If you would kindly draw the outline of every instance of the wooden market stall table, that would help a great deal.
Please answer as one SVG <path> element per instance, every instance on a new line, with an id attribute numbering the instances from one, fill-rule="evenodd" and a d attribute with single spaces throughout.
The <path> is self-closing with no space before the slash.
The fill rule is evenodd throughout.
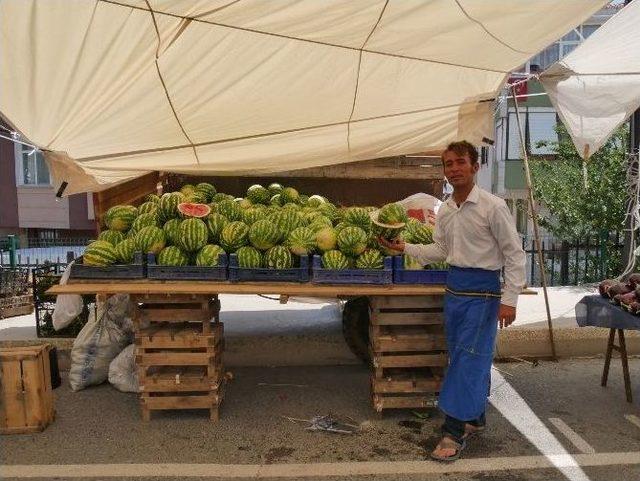
<path id="1" fill-rule="evenodd" d="M 379 414 L 383 409 L 432 407 L 439 391 L 447 362 L 447 356 L 443 309 L 445 289 L 443 285 L 409 285 L 323 284 L 280 282 L 239 282 L 128 280 L 90 280 L 70 279 L 68 284 L 53 286 L 47 294 L 130 294 L 134 302 L 133 318 L 136 337 L 136 362 L 140 377 L 142 413 L 143 420 L 150 420 L 150 410 L 204 408 L 211 409 L 211 420 L 218 420 L 218 407 L 222 401 L 225 378 L 222 366 L 223 327 L 219 320 L 219 294 L 278 294 L 286 300 L 289 296 L 332 298 L 369 297 L 369 349 L 372 361 L 371 384 L 372 405 Z M 186 396 L 189 385 L 194 392 L 201 392 L 202 396 Z"/>
<path id="2" fill-rule="evenodd" d="M 614 350 L 620 352 L 627 402 L 632 402 L 632 393 L 624 330 L 640 330 L 640 317 L 632 314 L 599 295 L 589 295 L 582 298 L 576 305 L 575 309 L 577 324 L 582 327 L 600 327 L 609 329 L 609 337 L 606 350 L 605 361 L 601 381 L 601 386 L 606 386 L 608 379 L 611 357 Z M 617 331 L 619 344 L 615 345 L 615 337 Z"/>

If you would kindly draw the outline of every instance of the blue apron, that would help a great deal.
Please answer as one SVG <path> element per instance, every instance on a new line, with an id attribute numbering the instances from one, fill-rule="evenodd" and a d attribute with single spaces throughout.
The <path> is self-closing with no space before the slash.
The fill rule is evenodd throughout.
<path id="1" fill-rule="evenodd" d="M 448 274 L 447 287 L 444 304 L 445 328 L 449 355 L 449 364 L 439 397 L 439 407 L 446 414 L 458 420 L 465 421 L 476 420 L 484 414 L 490 387 L 490 375 L 497 329 L 497 319 L 500 302 L 500 283 L 499 272 L 475 268 L 467 268 L 451 267 Z"/>

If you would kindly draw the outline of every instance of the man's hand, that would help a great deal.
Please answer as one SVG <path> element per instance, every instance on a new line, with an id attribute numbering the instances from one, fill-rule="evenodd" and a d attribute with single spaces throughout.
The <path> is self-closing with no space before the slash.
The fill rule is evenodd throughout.
<path id="1" fill-rule="evenodd" d="M 377 239 L 380 244 L 385 247 L 389 249 L 395 250 L 400 252 L 404 252 L 405 247 L 405 243 L 402 239 L 396 238 L 389 240 L 383 237 L 378 237 Z"/>
<path id="2" fill-rule="evenodd" d="M 503 304 L 500 304 L 498 316 L 499 326 L 500 324 L 500 329 L 510 326 L 514 322 L 516 315 L 516 308 L 514 307 Z"/>

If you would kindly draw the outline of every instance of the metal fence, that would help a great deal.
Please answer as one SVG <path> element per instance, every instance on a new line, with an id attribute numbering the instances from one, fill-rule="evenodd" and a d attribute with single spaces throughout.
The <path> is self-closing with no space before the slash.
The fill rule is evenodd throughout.
<path id="1" fill-rule="evenodd" d="M 72 252 L 74 257 L 80 256 L 84 250 L 85 246 L 93 240 L 88 238 L 69 238 L 47 239 L 30 238 L 22 245 L 16 249 L 15 254 L 16 267 L 24 267 L 32 269 L 47 264 L 57 264 L 66 263 L 68 252 Z M 11 263 L 11 254 L 9 248 L 4 245 L 0 244 L 0 266 L 8 267 Z"/>
<path id="2" fill-rule="evenodd" d="M 621 271 L 621 260 L 624 236 L 622 232 L 613 232 L 599 235 L 594 235 L 572 240 L 562 240 L 549 236 L 541 237 L 541 246 L 547 278 L 547 284 L 551 286 L 564 285 L 575 285 L 598 282 L 603 279 L 616 276 Z M 522 241 L 522 246 L 527 258 L 527 282 L 529 286 L 540 286 L 542 281 L 537 256 L 537 247 L 535 241 L 532 237 L 525 237 Z"/>

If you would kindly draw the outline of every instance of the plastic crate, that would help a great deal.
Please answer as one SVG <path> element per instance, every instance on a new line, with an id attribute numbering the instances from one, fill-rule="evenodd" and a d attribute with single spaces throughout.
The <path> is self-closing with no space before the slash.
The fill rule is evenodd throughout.
<path id="1" fill-rule="evenodd" d="M 321 262 L 321 256 L 317 255 L 313 256 L 312 275 L 312 282 L 325 284 L 376 284 L 378 285 L 391 284 L 393 280 L 393 268 L 392 257 L 386 256 L 384 259 L 383 269 L 349 269 L 335 270 L 323 268 Z"/>
<path id="2" fill-rule="evenodd" d="M 78 257 L 76 261 L 71 267 L 70 278 L 95 279 L 136 279 L 145 278 L 146 274 L 143 254 L 137 251 L 134 255 L 134 260 L 132 264 L 118 264 L 104 267 L 83 265 L 83 256 Z"/>
<path id="3" fill-rule="evenodd" d="M 218 266 L 168 266 L 156 264 L 156 256 L 153 254 L 148 254 L 147 261 L 147 278 L 151 279 L 166 280 L 195 280 L 218 281 L 226 281 L 228 278 L 228 255 L 223 253 L 219 255 L 219 259 Z"/>
<path id="4" fill-rule="evenodd" d="M 310 277 L 310 272 L 309 257 L 299 257 L 299 267 L 288 269 L 254 268 L 239 268 L 237 254 L 230 254 L 229 265 L 229 280 L 233 282 L 308 282 Z"/>
<path id="5" fill-rule="evenodd" d="M 397 284 L 446 284 L 447 280 L 448 271 L 446 270 L 423 269 L 419 270 L 409 270 L 404 268 L 404 260 L 402 255 L 394 256 L 393 263 L 393 282 Z"/>

